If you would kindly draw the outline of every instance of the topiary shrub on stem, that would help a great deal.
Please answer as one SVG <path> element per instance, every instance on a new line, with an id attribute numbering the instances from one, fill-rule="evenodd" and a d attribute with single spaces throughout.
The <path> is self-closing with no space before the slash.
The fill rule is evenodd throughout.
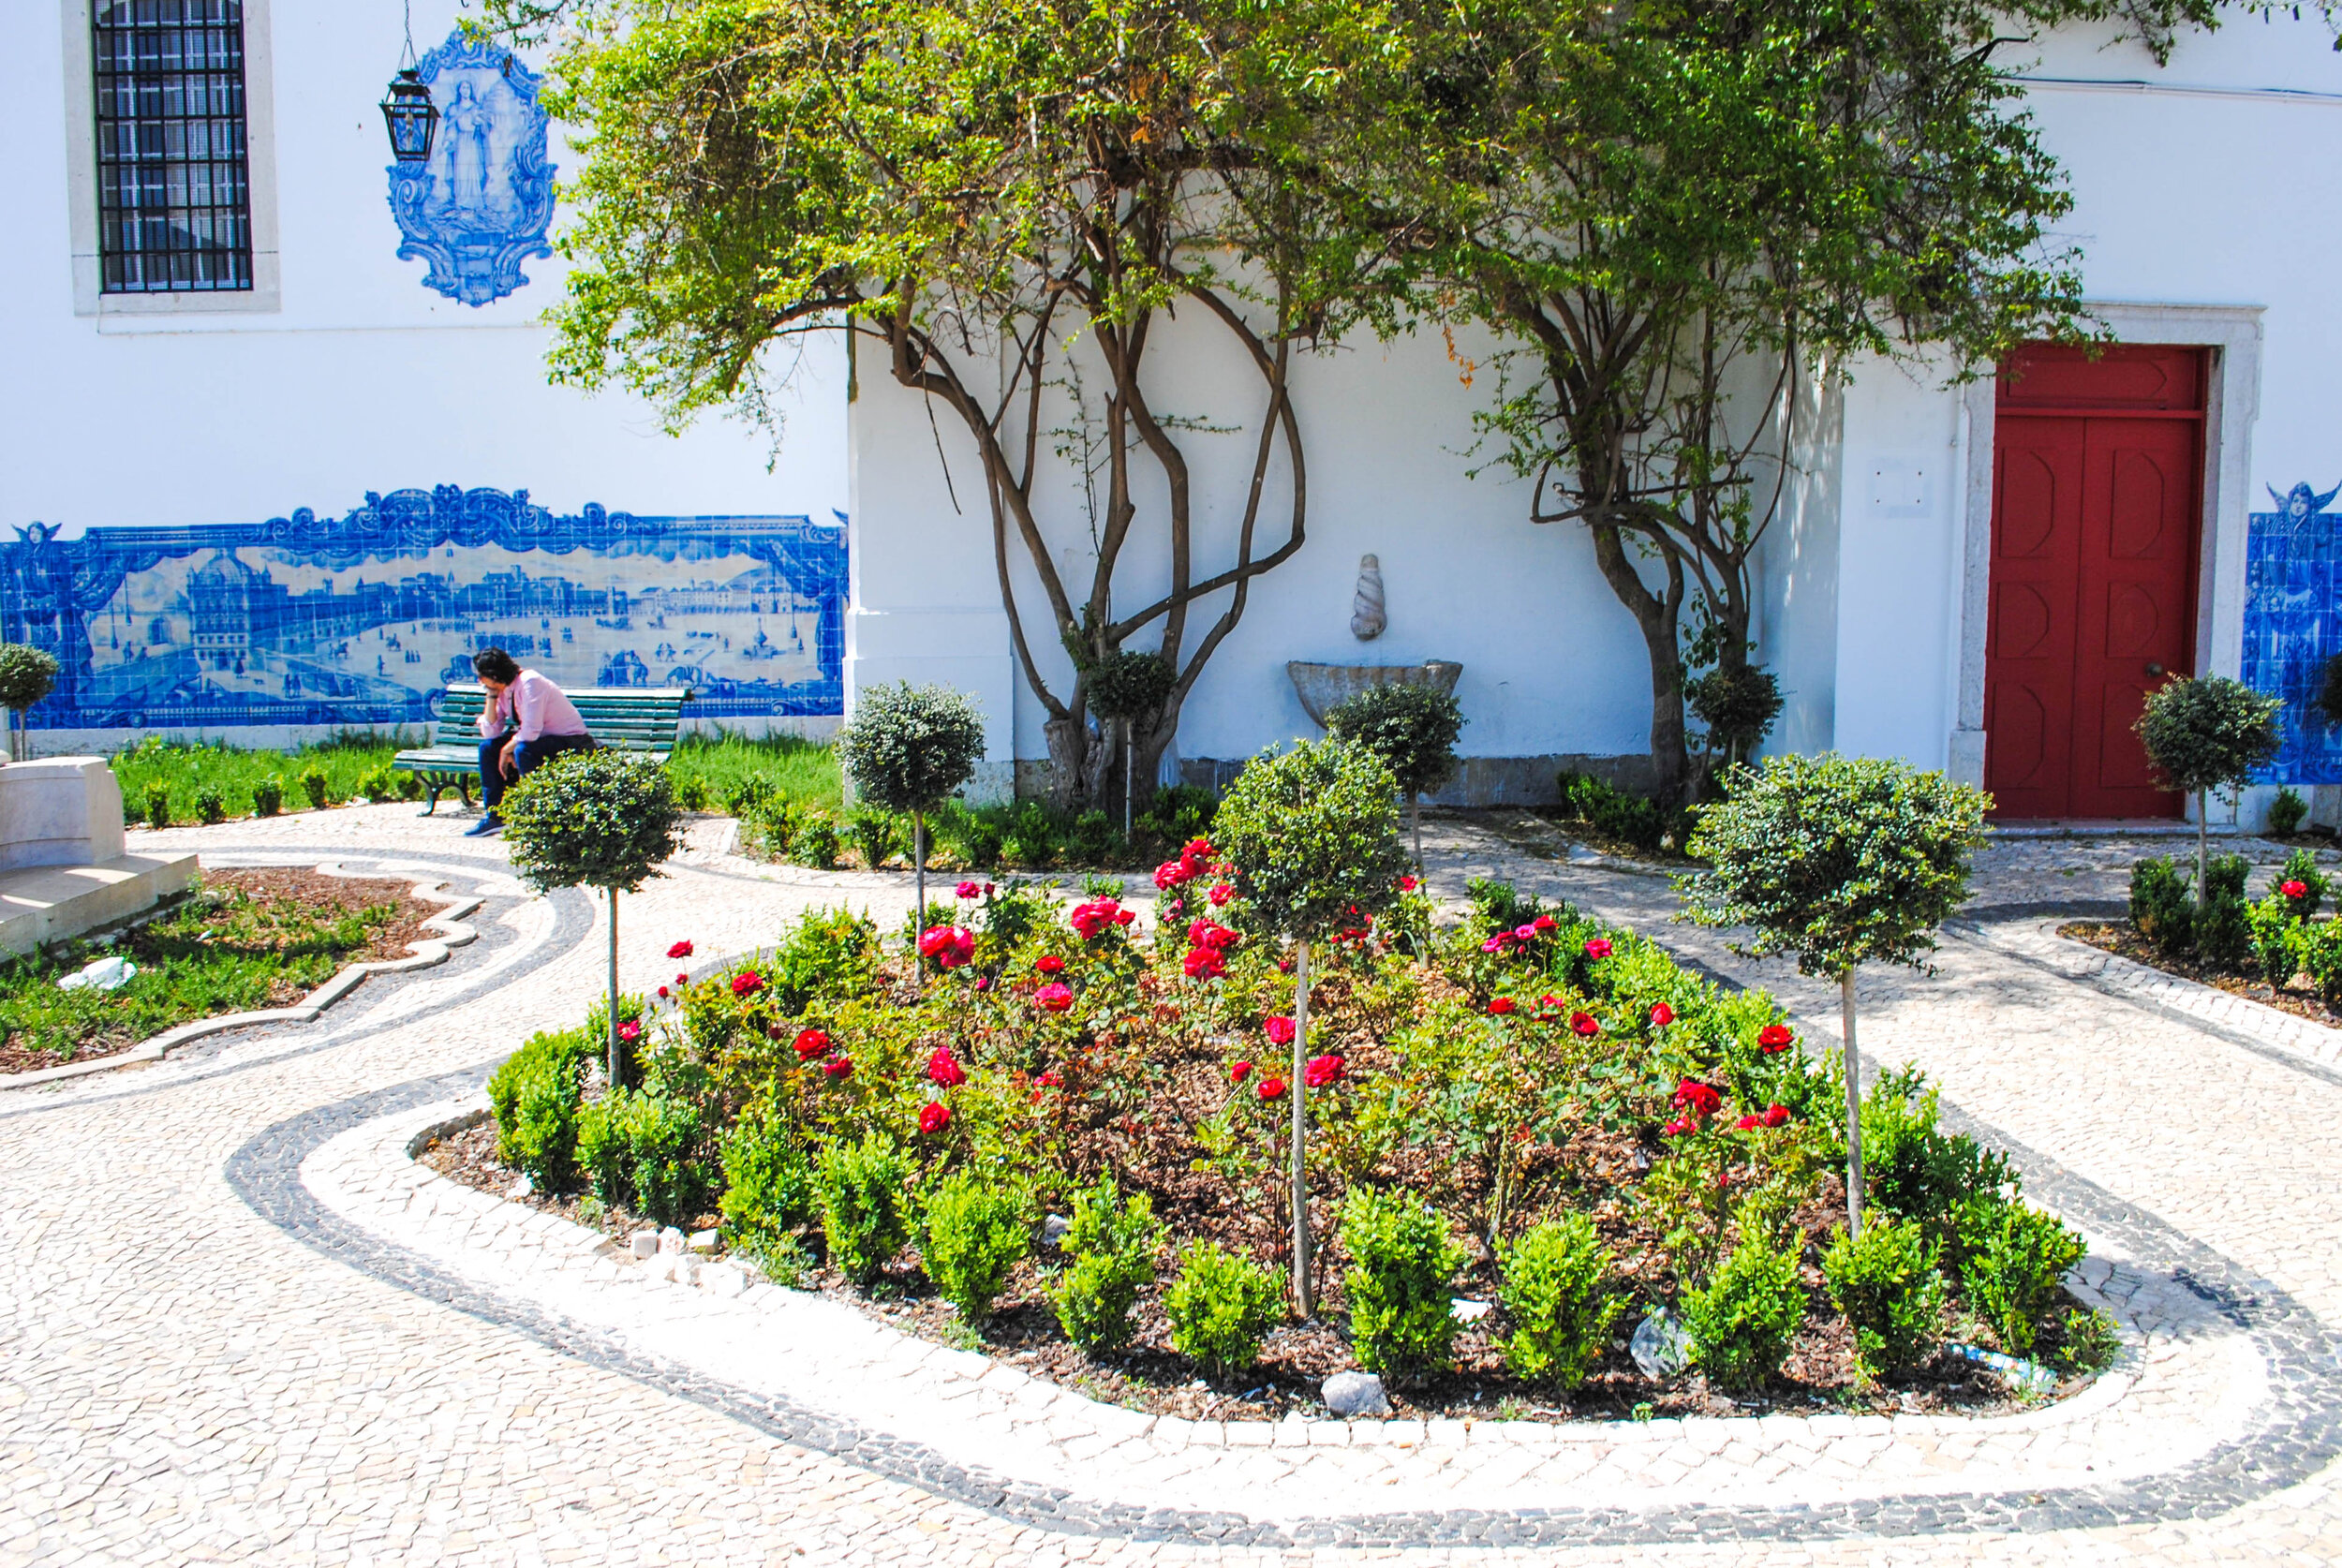
<path id="1" fill-rule="evenodd" d="M 1725 801 L 1702 808 L 1688 851 L 1709 868 L 1678 880 L 1690 920 L 1706 926 L 1753 926 L 1756 939 L 1732 948 L 1747 956 L 1794 954 L 1801 973 L 1839 981 L 1844 1040 L 1849 1229 L 1860 1237 L 1862 1196 L 1860 1073 L 1856 1027 L 1855 970 L 1865 961 L 1879 960 L 1920 967 L 1920 954 L 1934 950 L 1934 929 L 1965 898 L 1972 853 L 1981 839 L 1989 799 L 1982 791 L 1895 761 L 1827 755 L 1774 757 L 1761 770 L 1734 769 Z"/>
<path id="2" fill-rule="evenodd" d="M 2213 790 L 2236 788 L 2276 755 L 2280 742 L 2277 720 L 2282 700 L 2260 693 L 2239 681 L 2222 676 L 2176 678 L 2148 696 L 2135 729 L 2157 770 L 2172 789 L 2195 794 L 2199 825 L 2196 887 L 2208 887 L 2208 794 Z"/>
<path id="3" fill-rule="evenodd" d="M 622 1087 L 624 1077 L 619 1034 L 618 893 L 637 891 L 676 850 L 680 816 L 665 769 L 645 757 L 611 750 L 565 753 L 516 782 L 504 797 L 500 809 L 515 871 L 538 890 L 582 885 L 604 889 L 610 901 L 607 960 L 606 1043 L 611 1087 Z"/>
<path id="4" fill-rule="evenodd" d="M 858 799 L 886 810 L 909 814 L 912 820 L 917 894 L 914 939 L 925 935 L 926 911 L 925 887 L 927 849 L 926 817 L 968 782 L 985 751 L 982 715 L 968 696 L 941 686 L 916 688 L 900 681 L 894 686 L 867 688 L 856 693 L 852 717 L 839 732 L 836 746 L 840 764 Z"/>
<path id="5" fill-rule="evenodd" d="M 1103 721 L 1118 725 L 1121 731 L 1124 782 L 1122 834 L 1126 839 L 1132 833 L 1138 784 L 1134 775 L 1135 732 L 1142 720 L 1151 725 L 1160 716 L 1177 683 L 1176 670 L 1160 654 L 1122 650 L 1094 661 L 1085 672 L 1089 704 Z"/>
<path id="6" fill-rule="evenodd" d="M 1407 683 L 1371 687 L 1332 708 L 1325 717 L 1328 736 L 1358 745 L 1374 755 L 1389 770 L 1408 801 L 1415 864 L 1419 874 L 1423 865 L 1420 829 L 1421 795 L 1437 790 L 1452 777 L 1460 763 L 1455 748 L 1464 720 L 1457 699 L 1451 694 Z"/>
<path id="7" fill-rule="evenodd" d="M 1289 1179 L 1295 1294 L 1301 1318 L 1313 1312 L 1306 1166 L 1309 967 L 1312 941 L 1361 925 L 1361 917 L 1381 912 L 1396 898 L 1408 861 L 1398 831 L 1395 779 L 1379 760 L 1364 748 L 1338 739 L 1265 752 L 1243 769 L 1214 818 L 1213 849 L 1231 865 L 1231 882 L 1263 929 L 1294 939 L 1296 954 L 1291 1073 Z"/>
<path id="8" fill-rule="evenodd" d="M 0 643 L 0 706 L 7 709 L 9 732 L 9 761 L 22 760 L 26 751 L 24 723 L 26 710 L 47 697 L 53 688 L 60 667 L 56 658 L 44 650 L 22 643 Z"/>

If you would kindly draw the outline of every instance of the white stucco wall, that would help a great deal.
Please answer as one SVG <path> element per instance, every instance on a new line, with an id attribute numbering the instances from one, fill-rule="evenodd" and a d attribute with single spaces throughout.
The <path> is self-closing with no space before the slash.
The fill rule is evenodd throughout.
<path id="1" fill-rule="evenodd" d="M 10 150 L 10 237 L 0 250 L 0 525 L 164 525 L 260 521 L 304 505 L 339 515 L 367 492 L 442 483 L 528 490 L 537 502 L 568 513 L 589 502 L 645 513 L 829 514 L 846 505 L 842 355 L 819 346 L 782 407 L 788 426 L 776 461 L 766 434 L 713 418 L 670 437 L 648 407 L 623 393 L 589 395 L 547 385 L 542 312 L 559 298 L 559 259 L 525 262 L 530 285 L 484 307 L 467 306 L 422 287 L 423 263 L 397 259 L 398 231 L 386 200 L 387 141 L 377 104 L 401 53 L 400 7 L 320 0 L 273 0 L 265 48 L 252 48 L 272 83 L 283 306 L 277 312 L 80 317 L 73 314 L 67 174 L 69 122 L 91 114 L 90 82 L 67 80 L 61 0 L 19 0 L 0 24 L 0 138 Z M 452 0 L 414 0 L 417 49 L 444 40 L 460 11 Z M 553 160 L 566 178 L 578 162 L 557 138 Z"/>

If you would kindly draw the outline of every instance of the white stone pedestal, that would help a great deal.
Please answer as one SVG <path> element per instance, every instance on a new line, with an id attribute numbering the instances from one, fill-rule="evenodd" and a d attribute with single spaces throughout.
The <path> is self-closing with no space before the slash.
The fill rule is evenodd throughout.
<path id="1" fill-rule="evenodd" d="M 120 785 L 104 758 L 66 756 L 0 765 L 0 954 L 19 954 L 136 914 L 189 885 L 198 868 L 197 856 L 151 857 L 126 854 Z"/>

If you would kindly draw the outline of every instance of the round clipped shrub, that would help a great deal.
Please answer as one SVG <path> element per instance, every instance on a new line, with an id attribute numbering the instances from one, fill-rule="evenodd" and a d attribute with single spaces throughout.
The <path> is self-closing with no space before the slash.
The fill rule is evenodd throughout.
<path id="1" fill-rule="evenodd" d="M 1165 1295 L 1164 1304 L 1175 1350 L 1195 1361 L 1213 1376 L 1225 1377 L 1252 1367 L 1257 1359 L 1260 1346 L 1275 1321 L 1284 1294 L 1284 1282 L 1277 1270 L 1258 1265 L 1213 1243 L 1195 1242 L 1180 1254 L 1178 1276 Z"/>
<path id="2" fill-rule="evenodd" d="M 145 797 L 145 816 L 149 826 L 158 829 L 169 827 L 171 821 L 170 794 L 167 787 L 157 784 L 148 786 Z"/>
<path id="3" fill-rule="evenodd" d="M 1932 1351 L 1943 1304 L 1943 1283 L 1936 1267 L 1937 1249 L 1916 1221 L 1879 1220 L 1867 1227 L 1859 1240 L 1840 1228 L 1823 1257 L 1823 1270 L 1832 1299 L 1855 1330 L 1857 1360 L 1866 1375 L 1875 1380 L 1905 1373 L 1920 1365 Z"/>
<path id="4" fill-rule="evenodd" d="M 1420 797 L 1446 783 L 1460 765 L 1455 747 L 1465 720 L 1453 694 L 1406 683 L 1371 687 L 1332 708 L 1326 717 L 1328 736 L 1361 746 L 1382 762 L 1408 800 L 1416 865 L 1421 869 Z"/>
<path id="5" fill-rule="evenodd" d="M 1354 1187 L 1345 1203 L 1340 1239 L 1353 1265 L 1345 1278 L 1353 1348 L 1361 1367 L 1402 1379 L 1418 1377 L 1449 1363 L 1457 1324 L 1452 1312 L 1452 1281 L 1469 1255 L 1450 1241 L 1445 1223 L 1427 1203 L 1401 1194 Z"/>
<path id="6" fill-rule="evenodd" d="M 787 1117 L 767 1107 L 763 1114 L 745 1115 L 724 1134 L 719 1150 L 725 1187 L 719 1204 L 727 1239 L 734 1246 L 762 1260 L 795 1250 L 794 1231 L 812 1218 L 816 1207 L 813 1161 L 797 1139 Z"/>
<path id="7" fill-rule="evenodd" d="M 927 1198 L 921 1250 L 925 1270 L 968 1327 L 979 1330 L 989 1318 L 992 1306 L 1013 1268 L 1029 1251 L 1031 1221 L 1022 1194 L 961 1173 L 943 1180 Z"/>
<path id="8" fill-rule="evenodd" d="M 1592 1370 L 1608 1345 L 1610 1328 L 1625 1305 L 1625 1297 L 1608 1287 L 1614 1260 L 1585 1214 L 1570 1213 L 1533 1227 L 1502 1253 L 1500 1298 L 1515 1330 L 1503 1346 L 1508 1368 L 1523 1379 L 1564 1390 L 1576 1387 Z"/>
<path id="9" fill-rule="evenodd" d="M 1121 1197 L 1110 1174 L 1090 1190 L 1076 1195 L 1074 1214 L 1061 1249 L 1073 1260 L 1052 1293 L 1052 1301 L 1067 1339 L 1091 1354 L 1119 1349 L 1130 1341 L 1134 1326 L 1131 1318 L 1140 1291 L 1155 1279 L 1155 1254 L 1162 1242 L 1163 1227 L 1153 1217 L 1151 1199 L 1143 1192 Z"/>
<path id="10" fill-rule="evenodd" d="M 795 864 L 817 869 L 828 869 L 834 865 L 838 856 L 839 836 L 836 822 L 824 813 L 809 813 L 797 826 L 788 841 L 788 857 Z"/>
<path id="11" fill-rule="evenodd" d="M 2062 1298 L 2064 1274 L 2081 1262 L 2087 1249 L 2081 1236 L 2051 1214 L 1993 1193 L 1971 1200 L 1959 1220 L 1963 1285 L 1968 1307 L 1993 1326 L 2003 1347 L 2013 1354 L 2029 1354 L 2041 1326 Z"/>
<path id="12" fill-rule="evenodd" d="M 982 715 L 969 696 L 941 686 L 915 688 L 902 681 L 892 687 L 873 687 L 856 692 L 852 715 L 837 734 L 837 754 L 858 799 L 884 810 L 912 815 L 917 887 L 917 930 L 925 931 L 926 817 L 969 781 L 985 751 Z"/>
<path id="13" fill-rule="evenodd" d="M 1361 927 L 1398 898 L 1398 882 L 1409 864 L 1398 829 L 1395 780 L 1386 767 L 1366 747 L 1331 739 L 1281 752 L 1272 747 L 1249 763 L 1221 803 L 1213 821 L 1212 847 L 1231 865 L 1230 881 L 1262 927 L 1296 940 L 1290 1108 L 1291 1129 L 1288 1177 L 1296 1299 L 1304 1319 L 1313 1310 L 1305 1152 L 1310 943 L 1341 930 Z"/>
<path id="14" fill-rule="evenodd" d="M 603 889 L 610 898 L 606 1027 L 610 1082 L 615 1087 L 624 1081 L 618 1031 L 617 895 L 637 890 L 676 849 L 680 817 L 665 770 L 648 758 L 613 750 L 565 753 L 515 782 L 499 806 L 515 871 L 538 890 L 584 885 Z"/>
<path id="15" fill-rule="evenodd" d="M 276 816 L 282 811 L 283 789 L 280 781 L 273 777 L 259 779 L 252 787 L 252 796 L 256 815 L 264 818 Z"/>
<path id="16" fill-rule="evenodd" d="M 868 1286 L 909 1238 L 906 1186 L 912 1167 L 898 1146 L 875 1131 L 857 1143 L 835 1142 L 823 1149 L 816 1164 L 816 1194 L 830 1264 L 858 1285 Z"/>
<path id="17" fill-rule="evenodd" d="M 2280 746 L 2277 717 L 2283 703 L 2227 676 L 2176 678 L 2148 696 L 2135 727 L 2153 764 L 2171 788 L 2196 795 L 2199 828 L 2197 888 L 2205 888 L 2208 854 L 2206 807 L 2209 791 L 2241 786 L 2254 770 L 2273 760 Z"/>
<path id="18" fill-rule="evenodd" d="M 1780 1368 L 1806 1308 L 1795 1253 L 1776 1246 L 1759 1231 L 1747 1234 L 1704 1288 L 1685 1292 L 1682 1298 L 1683 1322 L 1692 1343 L 1694 1362 L 1717 1387 L 1734 1392 L 1757 1389 Z"/>
<path id="19" fill-rule="evenodd" d="M 1708 867 L 1677 882 L 1686 895 L 1686 916 L 1700 925 L 1754 928 L 1753 940 L 1733 942 L 1733 950 L 1753 957 L 1792 954 L 1801 973 L 1839 981 L 1845 1070 L 1849 1225 L 1860 1235 L 1862 1194 L 1855 969 L 1874 959 L 1915 966 L 1936 946 L 1933 931 L 1966 896 L 1971 856 L 1982 839 L 1989 799 L 1982 791 L 1896 761 L 1825 755 L 1772 757 L 1760 772 L 1742 765 L 1730 773 L 1725 800 L 1700 809 L 1688 852 Z"/>
<path id="20" fill-rule="evenodd" d="M 313 809 L 322 809 L 327 806 L 329 797 L 329 784 L 326 775 L 319 769 L 312 768 L 303 773 L 300 781 L 304 793 Z"/>
<path id="21" fill-rule="evenodd" d="M 198 792 L 195 804 L 196 812 L 200 820 L 207 825 L 215 825 L 225 820 L 226 809 L 223 796 L 217 789 L 208 787 Z"/>

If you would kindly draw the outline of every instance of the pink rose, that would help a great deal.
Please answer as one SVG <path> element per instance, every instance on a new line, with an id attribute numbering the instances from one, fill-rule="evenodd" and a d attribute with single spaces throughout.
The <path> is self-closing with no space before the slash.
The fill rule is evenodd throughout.
<path id="1" fill-rule="evenodd" d="M 1589 957 L 1595 960 L 1606 959 L 1612 954 L 1612 944 L 1606 939 L 1596 938 L 1588 939 L 1584 945 L 1584 951 Z"/>
<path id="2" fill-rule="evenodd" d="M 1074 1000 L 1074 994 L 1069 987 L 1060 983 L 1054 983 L 1039 988 L 1034 994 L 1033 999 L 1036 1005 L 1052 1013 L 1062 1013 L 1070 1008 Z"/>
<path id="3" fill-rule="evenodd" d="M 977 883 L 972 880 L 962 880 L 956 888 L 956 897 L 962 900 L 974 900 L 983 895 Z"/>

